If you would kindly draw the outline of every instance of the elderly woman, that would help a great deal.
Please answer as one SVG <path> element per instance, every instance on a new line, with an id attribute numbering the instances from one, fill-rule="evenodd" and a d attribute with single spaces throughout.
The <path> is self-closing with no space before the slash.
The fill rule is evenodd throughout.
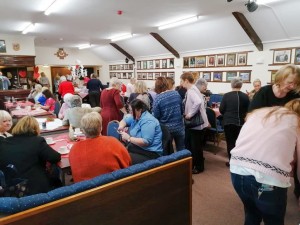
<path id="1" fill-rule="evenodd" d="M 184 130 L 184 126 L 182 118 L 183 114 L 182 99 L 178 92 L 174 90 L 172 90 L 174 85 L 169 85 L 167 79 L 163 77 L 158 77 L 155 82 L 155 91 L 157 95 L 153 105 L 153 116 L 159 120 L 161 124 L 165 125 L 168 129 L 172 137 L 175 142 L 177 151 L 185 149 L 184 138 L 185 135 Z"/>
<path id="2" fill-rule="evenodd" d="M 250 101 L 254 98 L 253 97 L 255 94 L 256 93 L 260 90 L 261 86 L 261 82 L 260 79 L 256 79 L 253 81 L 253 85 L 254 89 L 252 91 L 248 92 L 247 93 L 249 97 Z"/>
<path id="3" fill-rule="evenodd" d="M 67 109 L 71 108 L 71 102 L 70 104 L 73 95 L 69 93 L 67 93 L 66 95 L 65 93 L 64 99 L 63 97 L 64 102 L 61 107 L 59 112 L 58 117 L 59 119 L 63 119 L 66 111 Z"/>
<path id="4" fill-rule="evenodd" d="M 203 124 L 201 124 L 192 128 L 185 127 L 185 142 L 186 148 L 192 152 L 193 164 L 192 174 L 198 174 L 204 171 L 204 164 L 203 149 L 204 137 L 205 133 L 204 130 L 209 124 L 206 113 L 205 104 L 203 96 L 200 92 L 198 88 L 194 84 L 194 78 L 192 73 L 186 72 L 181 75 L 181 85 L 187 90 L 184 101 L 184 115 L 185 119 L 189 120 L 200 111 L 201 116 L 203 120 Z"/>
<path id="5" fill-rule="evenodd" d="M 128 100 L 128 104 L 129 103 L 135 99 L 138 98 L 144 101 L 148 107 L 149 110 L 153 109 L 152 108 L 153 100 L 152 96 L 148 93 L 148 90 L 145 82 L 141 80 L 138 80 L 134 85 L 134 90 L 135 92 L 131 94 Z"/>
<path id="6" fill-rule="evenodd" d="M 204 101 L 205 107 L 206 108 L 208 103 L 206 95 L 207 91 L 207 85 L 208 85 L 207 81 L 203 78 L 199 78 L 196 82 L 195 85 L 199 90 L 202 95 Z"/>
<path id="7" fill-rule="evenodd" d="M 65 76 L 61 76 L 60 79 L 60 83 L 58 88 L 58 92 L 61 96 L 63 98 L 65 94 L 70 93 L 70 94 L 74 94 L 75 91 L 72 81 L 68 80 L 67 79 Z"/>
<path id="8" fill-rule="evenodd" d="M 4 110 L 0 110 L 0 137 L 4 137 L 5 138 L 11 136 L 10 132 L 9 134 L 8 131 L 11 129 L 12 125 L 12 118 L 10 114 L 6 111 Z"/>
<path id="9" fill-rule="evenodd" d="M 107 126 L 109 122 L 113 120 L 118 120 L 119 122 L 122 118 L 121 113 L 126 114 L 126 111 L 123 102 L 121 101 L 120 90 L 122 83 L 119 79 L 114 77 L 110 81 L 110 87 L 105 89 L 101 92 L 100 104 L 102 109 L 101 113 L 102 119 L 103 117 L 102 130 L 102 135 L 106 135 L 107 133 Z"/>
<path id="10" fill-rule="evenodd" d="M 120 121 L 118 130 L 120 131 L 122 138 L 128 145 L 128 150 L 132 160 L 132 164 L 140 163 L 150 159 L 155 159 L 162 155 L 163 151 L 162 146 L 162 131 L 158 120 L 149 113 L 147 105 L 141 100 L 135 98 L 130 104 L 130 109 L 131 113 L 124 116 L 123 120 Z M 126 132 L 126 127 L 129 127 L 129 133 Z"/>
<path id="11" fill-rule="evenodd" d="M 102 119 L 99 113 L 92 112 L 83 116 L 81 120 L 81 127 L 87 139 L 76 143 L 72 147 L 69 156 L 73 179 L 77 182 L 90 179 L 97 176 L 130 166 L 131 162 L 129 154 L 127 150 L 122 143 L 115 138 L 106 136 L 101 136 L 102 123 Z"/>
<path id="12" fill-rule="evenodd" d="M 247 115 L 246 121 L 236 142 L 236 146 L 231 152 L 230 169 L 232 182 L 236 191 L 244 205 L 245 219 L 245 224 L 259 225 L 263 219 L 264 224 L 273 225 L 283 225 L 286 211 L 287 199 L 287 189 L 291 186 L 290 177 L 292 169 L 292 162 L 295 156 L 300 161 L 300 126 L 299 122 L 300 112 L 300 99 L 296 99 L 289 102 L 283 107 L 267 107 L 256 110 Z M 299 164 L 296 170 L 300 176 L 300 169 Z"/>
<path id="13" fill-rule="evenodd" d="M 241 77 L 234 77 L 231 82 L 231 86 L 232 90 L 231 92 L 225 93 L 222 99 L 219 110 L 223 116 L 223 120 L 224 130 L 227 146 L 227 150 L 229 159 L 230 161 L 231 156 L 230 151 L 235 147 L 235 143 L 237 139 L 241 129 L 244 123 L 248 108 L 249 104 L 249 100 L 248 95 L 240 91 L 243 83 Z M 229 164 L 227 161 L 226 165 L 229 166 Z"/>
<path id="14" fill-rule="evenodd" d="M 28 96 L 28 98 L 34 99 L 34 102 L 37 103 L 38 103 L 39 96 L 40 98 L 42 95 L 42 85 L 38 84 L 34 84 L 36 85 L 34 87 L 36 88 L 32 89 L 32 90 Z"/>
<path id="15" fill-rule="evenodd" d="M 53 188 L 52 180 L 47 176 L 46 169 L 46 164 L 49 163 L 55 164 L 61 160 L 61 156 L 47 144 L 44 138 L 39 136 L 40 130 L 38 121 L 34 117 L 24 116 L 15 126 L 12 131 L 13 136 L 5 139 L 0 139 L 0 165 L 4 165 L 13 164 L 17 168 L 20 178 L 28 179 L 29 194 L 34 194 L 47 192 Z"/>
<path id="16" fill-rule="evenodd" d="M 73 95 L 70 99 L 70 108 L 65 111 L 65 114 L 62 123 L 64 125 L 71 125 L 71 126 L 76 128 L 80 128 L 80 122 L 83 116 L 88 113 L 93 112 L 95 112 L 100 113 L 101 109 L 100 107 L 88 108 L 82 108 L 82 101 L 81 97 L 77 95 Z"/>

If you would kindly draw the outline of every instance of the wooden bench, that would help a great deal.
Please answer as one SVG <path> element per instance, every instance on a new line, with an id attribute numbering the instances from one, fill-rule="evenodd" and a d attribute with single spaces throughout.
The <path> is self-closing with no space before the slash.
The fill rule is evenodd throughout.
<path id="1" fill-rule="evenodd" d="M 95 224 L 108 225 L 188 225 L 192 225 L 192 206 L 191 197 L 192 192 L 191 173 L 192 163 L 189 150 L 185 150 L 139 164 L 130 167 L 107 174 L 99 176 L 88 181 L 79 182 L 72 185 L 56 189 L 50 192 L 21 198 L 16 200 L 21 204 L 27 201 L 25 206 L 26 210 L 0 218 L 0 224 L 23 225 L 52 225 L 56 224 L 71 225 L 91 225 Z M 41 204 L 41 198 L 45 198 L 44 194 L 51 197 L 49 203 Z M 4 206 L 1 206 L 8 199 L 0 198 L 0 212 Z M 42 205 L 36 207 L 32 206 L 37 203 Z M 64 196 L 65 192 L 69 192 L 69 196 Z M 76 193 L 70 193 L 73 189 Z M 102 183 L 99 187 L 98 182 Z"/>

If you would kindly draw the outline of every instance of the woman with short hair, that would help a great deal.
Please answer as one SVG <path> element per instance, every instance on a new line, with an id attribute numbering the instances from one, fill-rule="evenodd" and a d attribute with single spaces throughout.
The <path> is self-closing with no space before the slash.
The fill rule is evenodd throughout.
<path id="1" fill-rule="evenodd" d="M 102 119 L 99 113 L 92 112 L 83 116 L 81 120 L 81 126 L 82 130 L 86 137 L 86 139 L 75 143 L 72 147 L 69 155 L 69 159 L 73 178 L 76 183 L 81 181 L 90 179 L 97 176 L 130 166 L 131 160 L 127 150 L 122 143 L 115 138 L 101 135 L 102 123 Z"/>
<path id="2" fill-rule="evenodd" d="M 28 98 L 33 99 L 34 99 L 34 102 L 37 103 L 38 103 L 38 99 L 42 96 L 42 85 L 38 84 L 35 84 L 34 89 L 33 88 L 28 96 Z"/>
<path id="3" fill-rule="evenodd" d="M 152 110 L 153 99 L 151 95 L 148 92 L 147 86 L 145 82 L 146 81 L 138 80 L 140 81 L 136 81 L 136 83 L 134 85 L 134 93 L 131 93 L 129 98 L 128 101 L 129 105 L 134 99 L 138 98 L 144 101 L 150 111 Z"/>
<path id="4" fill-rule="evenodd" d="M 56 102 L 55 98 L 49 89 L 45 89 L 42 93 L 45 97 L 46 99 L 45 103 L 41 108 L 46 110 L 50 112 L 54 112 L 55 108 L 55 104 Z"/>
<path id="5" fill-rule="evenodd" d="M 6 111 L 4 110 L 0 110 L 0 137 L 6 138 L 7 137 L 11 136 L 10 132 L 9 134 L 8 131 L 11 129 L 12 125 L 12 118 L 10 114 Z"/>
<path id="6" fill-rule="evenodd" d="M 71 104 L 70 102 L 71 100 L 73 95 L 69 93 L 67 93 L 66 95 L 65 93 L 64 99 L 63 97 L 64 102 L 61 107 L 59 112 L 58 117 L 59 119 L 63 119 L 66 111 L 67 109 L 71 108 Z"/>
<path id="7" fill-rule="evenodd" d="M 120 121 L 118 130 L 120 131 L 122 138 L 128 145 L 128 150 L 130 154 L 132 160 L 132 164 L 140 163 L 150 159 L 154 159 L 159 157 L 163 154 L 162 141 L 162 131 L 158 120 L 148 112 L 148 107 L 143 101 L 139 99 L 134 99 L 130 104 L 130 113 L 124 116 L 123 120 Z M 129 131 L 127 134 L 126 129 L 129 126 Z"/>
<path id="8" fill-rule="evenodd" d="M 224 94 L 219 109 L 220 112 L 223 116 L 223 120 L 224 130 L 227 146 L 227 152 L 230 161 L 231 156 L 230 151 L 235 147 L 235 143 L 237 139 L 243 124 L 244 124 L 248 108 L 250 102 L 248 96 L 244 93 L 240 91 L 243 83 L 242 79 L 239 77 L 234 77 L 231 81 L 231 85 L 232 91 Z M 226 166 L 229 166 L 229 163 L 227 161 Z"/>
<path id="9" fill-rule="evenodd" d="M 18 177 L 28 179 L 28 184 L 29 194 L 34 194 L 47 192 L 54 188 L 52 181 L 47 175 L 46 170 L 46 164 L 48 163 L 55 164 L 61 160 L 61 155 L 54 150 L 48 145 L 43 137 L 39 136 L 40 130 L 38 121 L 34 117 L 28 116 L 21 118 L 12 130 L 12 136 L 5 139 L 0 139 L 0 165 L 5 167 L 9 164 L 13 164 L 18 171 Z"/>

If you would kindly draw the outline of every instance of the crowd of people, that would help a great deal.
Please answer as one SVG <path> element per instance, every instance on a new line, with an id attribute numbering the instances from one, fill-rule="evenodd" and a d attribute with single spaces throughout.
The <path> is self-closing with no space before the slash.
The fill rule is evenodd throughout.
<path id="1" fill-rule="evenodd" d="M 166 128 L 177 152 L 186 148 L 192 152 L 192 174 L 203 173 L 205 166 L 203 152 L 205 145 L 206 132 L 211 127 L 205 109 L 211 107 L 209 99 L 211 93 L 207 88 L 207 81 L 202 78 L 196 80 L 191 72 L 185 72 L 180 77 L 180 85 L 176 88 L 173 78 L 157 77 L 153 90 L 149 90 L 143 80 L 131 79 L 127 86 L 115 77 L 110 80 L 109 87 L 105 88 L 94 73 L 86 83 L 91 107 L 87 108 L 82 107 L 82 98 L 76 94 L 73 82 L 62 75 L 57 89 L 63 103 L 58 114 L 64 125 L 69 125 L 73 128 L 80 128 L 87 138 L 75 143 L 70 152 L 69 158 L 73 177 L 75 182 L 89 179 L 96 176 L 162 156 L 164 152 L 164 136 L 162 127 Z M 272 84 L 261 87 L 261 81 L 257 79 L 253 82 L 254 90 L 246 93 L 241 92 L 243 81 L 239 76 L 231 79 L 232 90 L 224 94 L 220 103 L 219 110 L 225 135 L 229 160 L 226 164 L 230 169 L 233 186 L 244 204 L 245 210 L 245 224 L 259 224 L 262 220 L 267 224 L 283 224 L 285 214 L 287 189 L 291 184 L 289 177 L 293 170 L 295 185 L 295 194 L 299 197 L 300 191 L 298 177 L 300 170 L 297 162 L 300 154 L 300 126 L 300 68 L 294 65 L 287 65 L 279 69 Z M 33 117 L 23 117 L 9 134 L 13 123 L 10 114 L 2 110 L 0 114 L 0 149 L 6 149 L 0 151 L 0 165 L 14 163 L 23 176 L 31 181 L 30 186 L 31 194 L 43 192 L 55 187 L 46 175 L 46 162 L 54 164 L 60 160 L 60 155 L 50 147 L 40 135 L 38 123 Z M 29 97 L 41 103 L 41 96 L 45 98 L 43 108 L 49 111 L 54 111 L 56 99 L 46 85 L 36 84 Z M 107 136 L 108 124 L 112 121 L 119 121 L 118 129 L 120 140 Z M 193 126 L 187 125 L 187 121 L 195 121 Z"/>

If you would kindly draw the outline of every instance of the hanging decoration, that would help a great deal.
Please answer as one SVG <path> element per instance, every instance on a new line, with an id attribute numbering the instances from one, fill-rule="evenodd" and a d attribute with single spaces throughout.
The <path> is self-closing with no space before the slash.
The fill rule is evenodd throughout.
<path id="1" fill-rule="evenodd" d="M 79 65 L 81 64 L 81 61 L 77 59 L 75 62 L 77 64 L 73 66 L 69 66 L 69 70 L 71 71 L 71 76 L 72 76 L 74 80 L 78 78 L 78 79 L 83 80 L 87 75 L 87 71 L 88 70 L 84 69 L 83 65 Z"/>
<path id="2" fill-rule="evenodd" d="M 38 66 L 34 66 L 33 71 L 34 69 L 33 77 L 35 77 L 33 78 L 37 80 L 39 77 L 40 76 L 39 71 L 39 67 Z"/>
<path id="3" fill-rule="evenodd" d="M 25 78 L 27 74 L 26 75 L 26 71 L 22 70 L 20 70 L 19 73 L 18 73 L 21 78 Z"/>

